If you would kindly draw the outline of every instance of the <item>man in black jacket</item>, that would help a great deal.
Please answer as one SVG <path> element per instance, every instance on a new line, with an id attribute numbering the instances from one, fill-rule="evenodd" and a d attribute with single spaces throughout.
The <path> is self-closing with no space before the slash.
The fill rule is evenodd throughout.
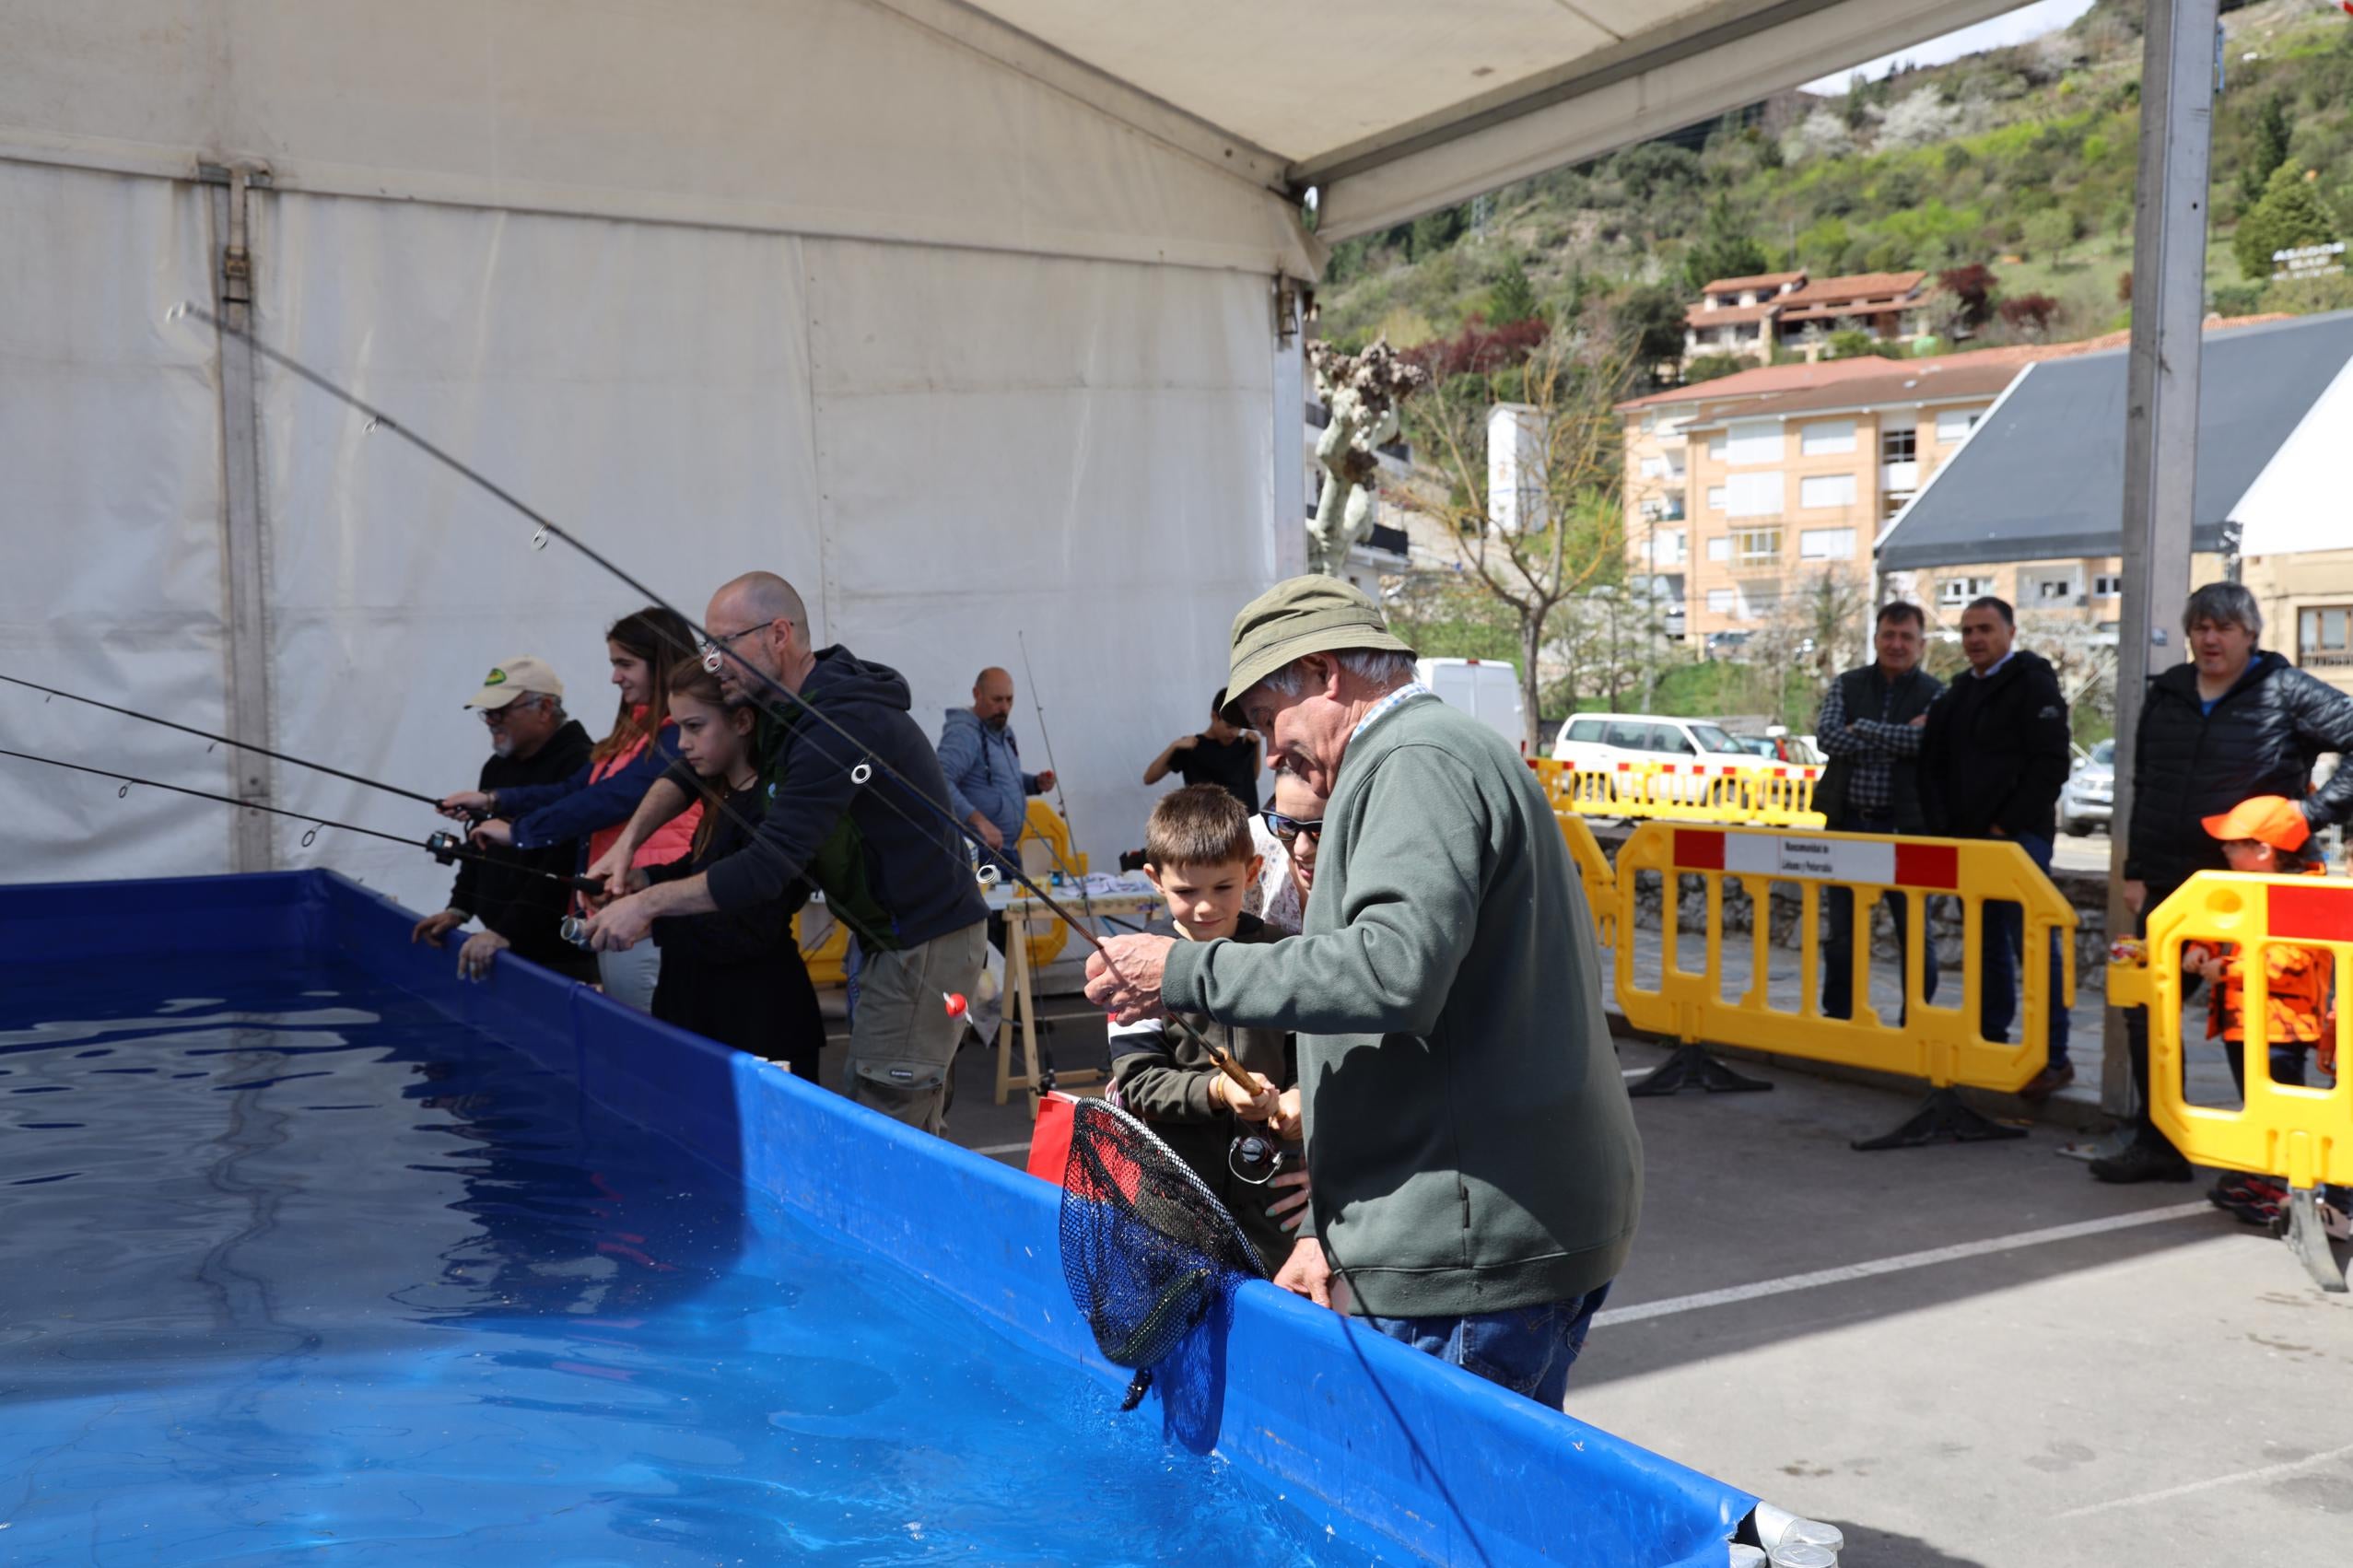
<path id="1" fill-rule="evenodd" d="M 558 928 L 571 896 L 564 882 L 575 870 L 576 841 L 568 839 L 530 850 L 477 843 L 486 859 L 461 860 L 448 908 L 417 923 L 411 937 L 439 947 L 447 934 L 477 916 L 486 929 L 467 938 L 460 952 L 459 973 L 473 979 L 486 975 L 498 952 L 507 950 L 579 981 L 597 979 L 594 957 L 562 939 Z M 477 788 L 485 791 L 565 781 L 589 764 L 592 743 L 582 726 L 564 713 L 561 681 L 544 661 L 526 655 L 494 666 L 465 707 L 478 711 L 489 731 L 494 755 L 482 765 Z"/>
<path id="2" fill-rule="evenodd" d="M 963 837 L 932 805 L 947 799 L 946 780 L 929 738 L 909 716 L 910 689 L 896 671 L 860 660 L 842 646 L 813 649 L 802 597 L 782 577 L 757 571 L 732 579 L 712 597 L 705 621 L 728 700 L 759 710 L 755 744 L 766 815 L 747 847 L 700 873 L 646 888 L 606 906 L 591 925 L 598 949 L 626 949 L 645 938 L 655 918 L 742 908 L 778 898 L 803 878 L 825 894 L 828 911 L 857 937 L 863 955 L 860 1001 L 852 1025 L 847 1087 L 852 1100 L 936 1134 L 943 1129 L 949 1075 L 963 1021 L 945 1012 L 943 993 L 968 994 L 978 984 L 987 915 Z M 645 878 L 629 868 L 638 844 L 693 800 L 694 780 L 676 770 L 651 787 L 619 838 L 590 871 L 615 890 L 643 886 Z"/>
<path id="3" fill-rule="evenodd" d="M 2344 766 L 2316 793 L 2310 788 L 2313 763 L 2322 753 L 2353 754 L 2353 699 L 2258 645 L 2264 622 L 2254 595 L 2239 583 L 2213 583 L 2197 588 L 2185 605 L 2182 622 L 2190 660 L 2155 674 L 2148 684 L 2136 731 L 2123 894 L 2145 935 L 2147 917 L 2196 871 L 2226 869 L 2218 844 L 2200 823 L 2259 794 L 2296 800 L 2315 832 L 2353 814 L 2353 766 Z M 2118 1154 L 2091 1162 L 2091 1175 L 2101 1182 L 2189 1181 L 2192 1168 L 2148 1118 L 2149 1076 L 2146 1010 L 2125 1012 L 2128 1054 L 2138 1094 L 2132 1143 Z"/>
<path id="4" fill-rule="evenodd" d="M 1927 714 L 1919 774 L 1932 831 L 1954 838 L 2009 838 L 2047 872 L 2056 833 L 2056 800 L 2070 773 L 2071 756 L 2067 704 L 2053 667 L 2037 654 L 2016 649 L 2012 607 L 1999 598 L 1981 597 L 1966 606 L 1960 624 L 1968 669 Z M 1981 1024 L 1986 1039 L 2006 1040 L 2018 1006 L 2018 971 L 2023 950 L 2023 909 L 2014 903 L 1987 902 L 1982 922 Z M 2060 1000 L 2059 931 L 2051 938 L 2050 1021 L 2047 1066 L 2020 1093 L 2027 1098 L 2044 1098 L 2073 1081 L 2067 1013 Z"/>
<path id="5" fill-rule="evenodd" d="M 1877 615 L 1874 663 L 1847 671 L 1833 683 L 1818 717 L 1816 742 L 1830 759 L 1811 799 L 1832 832 L 1920 835 L 1926 831 L 1916 771 L 1926 712 L 1944 687 L 1920 667 L 1926 623 L 1919 606 L 1897 601 L 1882 606 Z M 1824 1017 L 1851 1018 L 1855 920 L 1852 896 L 1844 888 L 1832 887 L 1822 896 L 1828 925 L 1820 1000 Z M 1906 964 L 1909 900 L 1899 893 L 1884 899 L 1893 920 L 1900 974 Z M 1924 1000 L 1934 1000 L 1939 977 L 1934 943 L 1926 943 L 1923 957 Z"/>

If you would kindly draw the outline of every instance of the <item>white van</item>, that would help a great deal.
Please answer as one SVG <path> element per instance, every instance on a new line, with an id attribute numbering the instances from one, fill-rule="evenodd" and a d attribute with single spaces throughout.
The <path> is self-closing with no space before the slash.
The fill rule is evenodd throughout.
<path id="1" fill-rule="evenodd" d="M 1721 727 L 1703 720 L 1637 714 L 1578 713 L 1563 725 L 1554 743 L 1553 757 L 1573 768 L 1586 771 L 1610 771 L 1621 762 L 1744 766 L 1767 766 L 1766 760 L 1745 749 Z"/>
<path id="2" fill-rule="evenodd" d="M 1425 658 L 1416 661 L 1417 679 L 1448 705 L 1467 712 L 1492 727 L 1517 750 L 1523 746 L 1525 738 L 1520 685 L 1516 668 L 1512 663 L 1461 658 Z"/>

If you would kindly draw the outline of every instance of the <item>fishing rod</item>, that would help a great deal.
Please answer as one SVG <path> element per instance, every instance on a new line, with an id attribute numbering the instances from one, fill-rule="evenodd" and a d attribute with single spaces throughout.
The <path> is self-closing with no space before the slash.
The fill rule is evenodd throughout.
<path id="1" fill-rule="evenodd" d="M 1075 840 L 1075 825 L 1068 808 L 1063 776 L 1057 763 L 1032 663 L 1026 649 L 1025 630 L 1017 627 L 1017 643 L 1022 658 L 1025 683 L 1031 693 L 1040 740 L 1047 753 L 1048 766 L 1054 778 L 1057 808 L 1063 819 L 1067 837 Z M 1056 860 L 1070 871 L 1078 886 L 1082 907 L 1090 924 L 1098 919 L 1093 906 L 1086 874 L 1057 850 Z M 1050 1092 L 1054 1085 L 1054 1074 L 1050 1064 L 1040 1073 L 1040 1091 Z"/>
<path id="2" fill-rule="evenodd" d="M 599 878 L 570 876 L 502 860 L 469 848 L 458 835 L 439 831 L 421 840 L 333 819 L 326 818 L 140 777 L 2 748 L 0 755 L 109 778 L 122 783 L 117 798 L 126 798 L 132 786 L 151 788 L 312 824 L 300 841 L 301 847 L 310 848 L 321 828 L 331 827 L 428 851 L 442 865 L 462 860 L 498 865 L 556 882 L 592 895 L 603 893 L 603 882 Z"/>
<path id="3" fill-rule="evenodd" d="M 155 724 L 221 744 L 340 778 L 439 809 L 438 799 L 350 772 L 140 711 L 0 673 L 0 682 L 45 694 L 45 697 L 58 697 Z M 479 813 L 468 813 L 471 821 L 485 820 Z"/>
<path id="4" fill-rule="evenodd" d="M 836 720 L 774 678 L 715 642 L 708 630 L 605 556 L 493 480 L 336 382 L 268 344 L 248 329 L 232 324 L 191 301 L 181 301 L 165 313 L 167 322 L 187 317 L 205 323 L 367 418 L 366 431 L 387 430 L 533 523 L 533 548 L 544 549 L 549 538 L 558 540 L 655 605 L 674 613 L 708 648 L 703 662 L 714 673 L 727 657 L 769 690 L 849 743 L 860 758 L 849 770 L 853 784 L 863 787 L 879 773 L 924 806 L 972 849 L 987 850 L 986 843 L 945 804 L 932 798 L 884 759 L 868 755 L 865 745 Z M 1122 979 L 1102 940 L 1014 865 L 1003 871 L 1084 942 Z M 1261 1088 L 1232 1056 L 1173 1014 L 1166 1022 L 1199 1045 L 1227 1077 L 1255 1096 Z M 911 825 L 919 825 L 879 790 L 873 796 Z M 841 758 L 828 755 L 823 760 L 837 765 Z M 783 717 L 763 704 L 771 717 Z"/>

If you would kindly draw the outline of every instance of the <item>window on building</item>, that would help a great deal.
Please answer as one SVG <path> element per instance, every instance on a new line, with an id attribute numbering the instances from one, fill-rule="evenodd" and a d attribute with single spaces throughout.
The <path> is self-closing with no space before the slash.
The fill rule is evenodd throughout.
<path id="1" fill-rule="evenodd" d="M 1836 508 L 1855 505 L 1856 494 L 1855 476 L 1852 474 L 1804 476 L 1800 483 L 1800 507 L 1810 509 Z"/>
<path id="2" fill-rule="evenodd" d="M 2303 607 L 2299 614 L 2299 663 L 2307 666 L 2340 666 L 2353 664 L 2353 605 Z"/>
<path id="3" fill-rule="evenodd" d="M 1937 413 L 1936 420 L 1936 437 L 1940 445 L 1959 442 L 1966 437 L 1983 416 L 1983 411 L 1943 410 Z"/>
<path id="4" fill-rule="evenodd" d="M 1723 562 L 1730 559 L 1731 540 L 1724 535 L 1707 540 L 1707 557 L 1712 561 Z"/>
<path id="5" fill-rule="evenodd" d="M 2078 597 L 2077 586 L 2071 579 L 2045 579 L 2035 583 L 2035 600 L 2041 603 L 2063 603 Z"/>
<path id="6" fill-rule="evenodd" d="M 1656 562 L 1659 565 L 1674 565 L 1683 562 L 1686 546 L 1686 532 L 1679 529 L 1662 529 L 1656 531 L 1653 537 Z"/>
<path id="7" fill-rule="evenodd" d="M 1737 591 L 1731 588 L 1709 590 L 1707 595 L 1707 609 L 1712 614 L 1737 614 Z"/>
<path id="8" fill-rule="evenodd" d="M 1880 458 L 1882 462 L 1910 462 L 1917 460 L 1917 432 L 1915 427 L 1906 426 L 1899 428 L 1883 428 L 1880 434 Z"/>
<path id="9" fill-rule="evenodd" d="M 1707 506 L 1710 510 L 1722 511 L 1727 508 L 1727 487 L 1720 486 L 1709 487 L 1707 491 Z"/>
<path id="10" fill-rule="evenodd" d="M 1851 528 L 1806 530 L 1800 532 L 1800 558 L 1804 560 L 1845 560 L 1855 558 L 1856 531 Z"/>
<path id="11" fill-rule="evenodd" d="M 1801 453 L 1808 456 L 1852 453 L 1856 446 L 1856 422 L 1851 419 L 1811 423 L 1801 428 Z"/>
<path id="12" fill-rule="evenodd" d="M 2122 574 L 2099 574 L 2094 576 L 2092 591 L 2095 597 L 2117 597 L 2122 594 Z"/>
<path id="13" fill-rule="evenodd" d="M 1782 427 L 1777 420 L 1739 421 L 1728 427 L 1726 461 L 1735 465 L 1780 462 L 1784 448 Z"/>
<path id="14" fill-rule="evenodd" d="M 1914 492 L 1898 492 L 1885 495 L 1882 499 L 1882 517 L 1888 519 L 1895 517 L 1913 497 Z"/>
<path id="15" fill-rule="evenodd" d="M 1995 594 L 1995 579 L 1989 576 L 1943 579 L 1940 583 L 1937 601 L 1940 606 L 1964 606 L 1974 599 Z"/>
<path id="16" fill-rule="evenodd" d="M 1731 537 L 1733 558 L 1735 565 L 1754 566 L 1779 563 L 1782 551 L 1782 530 L 1777 527 L 1736 529 Z"/>
<path id="17" fill-rule="evenodd" d="M 1729 475 L 1727 489 L 1727 509 L 1732 517 L 1778 517 L 1783 513 L 1784 475 L 1779 471 Z"/>

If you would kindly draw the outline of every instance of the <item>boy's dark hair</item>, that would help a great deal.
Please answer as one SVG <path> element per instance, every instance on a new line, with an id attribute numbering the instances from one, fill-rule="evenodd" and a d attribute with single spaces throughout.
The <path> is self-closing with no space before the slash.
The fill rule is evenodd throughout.
<path id="1" fill-rule="evenodd" d="M 1247 807 L 1223 786 L 1204 783 L 1183 787 L 1162 798 L 1153 809 L 1146 827 L 1145 863 L 1158 872 L 1175 866 L 1206 866 L 1246 863 L 1256 854 Z"/>
<path id="2" fill-rule="evenodd" d="M 1211 709 L 1211 716 L 1213 721 L 1219 717 L 1226 705 L 1228 688 L 1221 686 L 1213 696 Z"/>
<path id="3" fill-rule="evenodd" d="M 1883 626 L 1891 621 L 1909 621 L 1925 631 L 1925 614 L 1919 605 L 1904 601 L 1893 601 L 1880 606 L 1877 613 L 1875 626 Z"/>

